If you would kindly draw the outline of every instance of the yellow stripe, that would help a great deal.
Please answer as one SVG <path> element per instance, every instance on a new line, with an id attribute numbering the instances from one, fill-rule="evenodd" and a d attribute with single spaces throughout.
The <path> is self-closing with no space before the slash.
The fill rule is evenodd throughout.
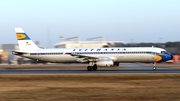
<path id="1" fill-rule="evenodd" d="M 19 40 L 24 39 L 26 36 L 27 35 L 21 34 L 16 34 L 16 38 Z"/>
<path id="2" fill-rule="evenodd" d="M 161 56 L 154 54 L 155 58 L 156 56 L 156 60 L 153 61 L 156 62 L 157 62 L 161 60 L 163 58 Z"/>

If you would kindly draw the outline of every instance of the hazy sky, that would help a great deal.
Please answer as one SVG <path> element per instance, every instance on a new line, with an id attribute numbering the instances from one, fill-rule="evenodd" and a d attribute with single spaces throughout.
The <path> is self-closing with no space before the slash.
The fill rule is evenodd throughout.
<path id="1" fill-rule="evenodd" d="M 106 40 L 113 41 L 119 41 L 132 42 L 130 41 L 139 42 L 155 42 L 180 41 L 180 0 L 0 0 L 0 43 L 17 43 L 15 36 L 14 27 L 22 27 L 27 34 L 28 34 L 33 41 L 39 41 L 42 47 L 48 47 L 48 29 L 50 33 L 49 39 L 52 41 L 52 44 L 59 42 L 59 37 L 62 36 L 66 38 L 75 36 L 79 36 L 82 40 L 86 40 L 88 38 L 100 36 L 104 36 Z"/>

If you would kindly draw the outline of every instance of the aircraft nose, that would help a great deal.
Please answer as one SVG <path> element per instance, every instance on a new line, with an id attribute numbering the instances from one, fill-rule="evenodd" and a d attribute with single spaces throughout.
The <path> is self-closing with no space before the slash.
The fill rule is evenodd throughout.
<path id="1" fill-rule="evenodd" d="M 173 55 L 171 53 L 171 61 L 173 59 Z"/>

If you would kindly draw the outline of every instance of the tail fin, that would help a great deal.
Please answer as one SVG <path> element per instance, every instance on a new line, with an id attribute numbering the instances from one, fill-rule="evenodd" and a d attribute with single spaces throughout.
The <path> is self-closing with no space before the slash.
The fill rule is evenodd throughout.
<path id="1" fill-rule="evenodd" d="M 28 36 L 22 29 L 23 28 L 15 28 L 16 35 L 16 39 L 17 38 L 20 50 L 33 49 L 39 49 L 39 48 Z"/>

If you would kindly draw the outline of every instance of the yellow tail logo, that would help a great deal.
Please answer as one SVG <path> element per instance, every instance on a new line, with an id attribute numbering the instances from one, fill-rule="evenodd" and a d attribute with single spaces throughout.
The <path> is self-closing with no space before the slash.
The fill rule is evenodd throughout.
<path id="1" fill-rule="evenodd" d="M 16 36 L 18 40 L 22 40 L 22 39 L 26 38 L 26 35 L 25 35 L 21 33 L 18 34 L 17 32 Z"/>

